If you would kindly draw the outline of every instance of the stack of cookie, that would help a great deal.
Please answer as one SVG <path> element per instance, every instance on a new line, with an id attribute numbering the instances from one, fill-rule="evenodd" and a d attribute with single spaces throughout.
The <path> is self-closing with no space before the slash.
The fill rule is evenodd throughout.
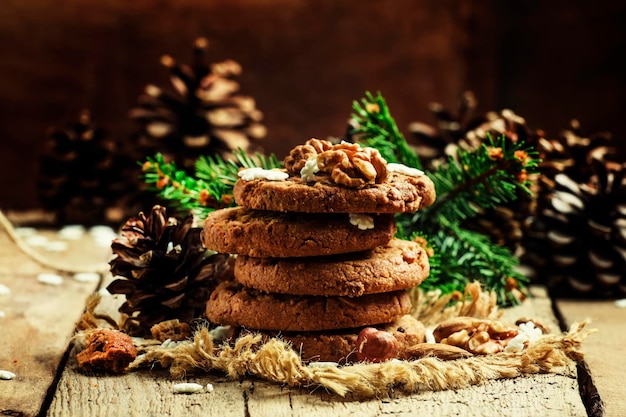
<path id="1" fill-rule="evenodd" d="M 244 169 L 234 189 L 234 196 L 239 207 L 215 211 L 206 218 L 202 239 L 207 249 L 236 255 L 233 281 L 221 282 L 207 303 L 206 313 L 210 322 L 258 331 L 270 336 L 279 336 L 292 343 L 304 360 L 356 361 L 357 337 L 363 328 L 374 327 L 391 333 L 398 342 L 398 358 L 408 346 L 424 341 L 424 327 L 409 315 L 411 304 L 406 289 L 419 285 L 429 274 L 428 259 L 424 249 L 417 243 L 393 238 L 395 231 L 394 213 L 415 211 L 433 203 L 435 196 L 433 183 L 419 171 L 386 163 L 375 150 L 345 143 L 334 145 L 326 141 L 311 139 L 293 150 L 285 160 L 285 170 Z"/>

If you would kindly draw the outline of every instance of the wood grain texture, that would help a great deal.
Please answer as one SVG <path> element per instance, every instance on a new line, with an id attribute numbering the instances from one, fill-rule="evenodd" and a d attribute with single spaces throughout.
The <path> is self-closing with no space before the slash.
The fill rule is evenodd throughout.
<path id="1" fill-rule="evenodd" d="M 617 381 L 623 381 L 626 365 L 626 356 L 623 349 L 626 344 L 626 336 L 623 331 L 626 320 L 626 309 L 617 307 L 612 301 L 593 301 L 567 300 L 556 301 L 556 303 L 567 324 L 587 318 L 592 319 L 591 327 L 597 329 L 597 333 L 584 342 L 583 347 L 585 359 L 595 386 L 604 404 L 605 417 L 615 417 L 626 416 L 626 385 Z"/>
<path id="2" fill-rule="evenodd" d="M 77 373 L 71 358 L 70 362 L 63 373 L 48 413 L 49 417 L 129 415 L 175 415 L 202 416 L 211 415 L 263 417 L 287 416 L 294 417 L 338 416 L 421 415 L 492 416 L 547 416 L 552 417 L 573 416 L 582 417 L 587 415 L 578 390 L 575 367 L 568 367 L 558 374 L 537 375 L 507 380 L 490 381 L 484 384 L 465 389 L 436 392 L 423 392 L 410 395 L 397 394 L 385 399 L 362 400 L 352 397 L 342 398 L 319 390 L 293 389 L 258 380 L 246 379 L 240 382 L 225 381 L 218 376 L 209 374 L 190 375 L 184 380 L 201 384 L 214 383 L 214 392 L 188 395 L 174 394 L 171 387 L 178 381 L 172 379 L 162 370 L 142 371 L 120 376 L 95 377 Z M 507 310 L 503 320 L 510 322 L 521 317 L 530 317 L 540 320 L 554 331 L 558 331 L 558 326 L 545 291 L 538 289 L 533 299 L 516 308 Z"/>
<path id="3" fill-rule="evenodd" d="M 52 272 L 31 261 L 12 244 L 5 233 L 0 233 L 0 282 L 11 290 L 10 294 L 0 296 L 0 310 L 4 312 L 4 317 L 0 317 L 0 369 L 8 370 L 16 374 L 16 379 L 5 381 L 0 380 L 0 416 L 12 412 L 22 416 L 33 416 L 38 414 L 52 385 L 76 324 L 84 308 L 86 297 L 96 289 L 97 282 L 79 282 L 67 276 L 60 286 L 45 285 L 37 281 L 37 274 L 45 272 Z M 107 251 L 97 247 L 90 243 L 73 241 L 67 251 L 60 253 L 42 252 L 46 256 L 57 261 L 82 264 L 86 261 L 104 262 Z M 48 231 L 39 234 L 48 237 L 52 240 L 56 239 L 56 232 Z"/>

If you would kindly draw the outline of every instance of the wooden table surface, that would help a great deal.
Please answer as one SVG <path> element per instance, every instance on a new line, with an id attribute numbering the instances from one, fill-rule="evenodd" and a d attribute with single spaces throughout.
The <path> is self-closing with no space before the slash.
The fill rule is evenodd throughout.
<path id="1" fill-rule="evenodd" d="M 303 416 L 342 415 L 375 416 L 379 415 L 530 416 L 588 416 L 584 401 L 590 401 L 597 415 L 616 417 L 626 416 L 626 388 L 621 374 L 626 368 L 623 327 L 626 317 L 626 309 L 618 308 L 614 301 L 557 301 L 556 305 L 566 323 L 592 318 L 591 327 L 599 330 L 582 344 L 591 378 L 583 371 L 579 376 L 574 366 L 558 374 L 542 374 L 507 380 L 496 380 L 466 389 L 393 396 L 387 399 L 360 401 L 348 397 L 343 399 L 324 392 L 292 389 L 257 380 L 228 381 L 220 374 L 201 374 L 188 377 L 186 381 L 214 385 L 214 392 L 189 395 L 173 394 L 172 387 L 175 382 L 165 371 L 156 369 L 130 373 L 122 376 L 89 376 L 76 372 L 70 341 L 88 296 L 102 286 L 102 281 L 80 282 L 67 274 L 60 285 L 42 284 L 37 278 L 40 273 L 54 272 L 35 263 L 15 246 L 5 233 L 0 232 L 0 287 L 11 291 L 0 291 L 0 368 L 17 374 L 13 380 L 0 380 L 0 415 L 23 416 L 143 416 L 172 415 L 203 416 Z M 66 241 L 68 248 L 62 251 L 37 250 L 47 258 L 72 264 L 104 264 L 110 257 L 110 248 L 98 244 L 86 233 L 79 241 Z M 558 331 L 552 303 L 543 289 L 537 288 L 533 298 L 522 305 L 505 311 L 504 322 L 524 316 L 540 319 Z M 60 240 L 56 230 L 36 230 L 50 241 Z M 593 394 L 596 387 L 602 401 L 603 415 Z M 104 281 L 111 278 L 103 274 Z"/>

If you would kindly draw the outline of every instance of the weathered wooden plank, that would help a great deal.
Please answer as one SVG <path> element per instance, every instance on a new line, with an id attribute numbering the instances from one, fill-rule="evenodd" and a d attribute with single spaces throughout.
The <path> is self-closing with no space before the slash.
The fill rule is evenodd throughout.
<path id="1" fill-rule="evenodd" d="M 222 417 L 241 417 L 245 408 L 244 387 L 238 382 L 227 382 L 215 376 L 205 375 L 189 378 L 185 381 L 205 385 L 209 383 L 214 384 L 214 391 L 187 395 L 188 394 L 173 394 L 173 385 L 182 381 L 173 380 L 163 371 L 130 374 L 122 376 L 90 376 L 77 374 L 72 371 L 66 371 L 60 380 L 55 397 L 48 411 L 48 416 L 88 416 L 92 417 L 105 416 L 160 416 L 164 415 L 207 416 L 218 415 Z"/>
<path id="2" fill-rule="evenodd" d="M 54 272 L 34 262 L 16 248 L 5 233 L 0 232 L 0 283 L 9 288 L 11 293 L 0 296 L 0 309 L 3 313 L 0 322 L 0 368 L 17 374 L 13 380 L 0 380 L 0 414 L 12 413 L 25 416 L 37 415 L 45 401 L 49 389 L 54 380 L 77 320 L 84 308 L 86 297 L 96 289 L 98 282 L 80 282 L 67 276 L 61 285 L 55 286 L 43 284 L 37 280 L 37 274 L 45 272 Z M 81 241 L 66 241 L 68 249 L 61 252 L 39 252 L 54 261 L 72 264 L 102 263 L 111 250 L 93 245 L 87 234 Z M 55 231 L 48 231 L 39 233 L 51 240 L 59 240 Z"/>
<path id="3" fill-rule="evenodd" d="M 121 376 L 92 377 L 78 373 L 71 362 L 63 373 L 49 411 L 48 417 L 61 417 L 77 415 L 176 415 L 203 416 L 216 414 L 258 417 L 347 415 L 374 416 L 386 414 L 414 416 L 416 412 L 426 415 L 490 416 L 494 415 L 515 417 L 532 415 L 551 416 L 587 416 L 580 396 L 574 367 L 568 367 L 559 374 L 536 375 L 509 380 L 490 381 L 482 385 L 465 389 L 436 392 L 424 392 L 411 395 L 398 395 L 388 399 L 363 400 L 349 397 L 343 398 L 318 390 L 313 392 L 303 389 L 293 389 L 258 380 L 246 380 L 240 383 L 224 381 L 212 375 L 198 375 L 190 377 L 186 381 L 203 384 L 214 383 L 215 392 L 186 395 L 174 394 L 171 389 L 174 382 L 161 370 L 143 371 Z M 533 299 L 505 312 L 504 321 L 511 321 L 524 316 L 540 320 L 553 330 L 558 332 L 558 325 L 545 291 L 539 289 Z"/>
<path id="4" fill-rule="evenodd" d="M 568 324 L 588 318 L 592 319 L 591 327 L 597 329 L 597 333 L 586 340 L 583 346 L 586 362 L 593 378 L 593 382 L 604 405 L 604 412 L 606 417 L 619 417 L 626 416 L 626 385 L 622 383 L 626 366 L 626 356 L 623 349 L 626 344 L 626 334 L 623 327 L 626 322 L 626 309 L 617 307 L 612 300 L 600 301 L 557 300 L 557 306 L 563 316 L 564 320 Z"/>

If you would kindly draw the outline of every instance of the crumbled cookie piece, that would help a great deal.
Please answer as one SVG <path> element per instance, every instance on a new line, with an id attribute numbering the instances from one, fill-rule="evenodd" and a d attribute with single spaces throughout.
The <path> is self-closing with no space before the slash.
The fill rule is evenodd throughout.
<path id="1" fill-rule="evenodd" d="M 137 356 L 137 352 L 130 337 L 126 334 L 117 330 L 102 329 L 98 329 L 91 332 L 87 335 L 87 341 L 85 349 L 78 353 L 76 357 L 80 368 L 96 371 L 101 371 L 117 373 L 121 373 L 125 372 L 128 366 Z"/>
<path id="2" fill-rule="evenodd" d="M 191 337 L 191 331 L 190 327 L 187 323 L 181 322 L 177 319 L 174 319 L 161 322 L 156 324 L 151 327 L 150 331 L 153 338 L 162 342 L 166 340 L 179 341 L 187 339 Z"/>

